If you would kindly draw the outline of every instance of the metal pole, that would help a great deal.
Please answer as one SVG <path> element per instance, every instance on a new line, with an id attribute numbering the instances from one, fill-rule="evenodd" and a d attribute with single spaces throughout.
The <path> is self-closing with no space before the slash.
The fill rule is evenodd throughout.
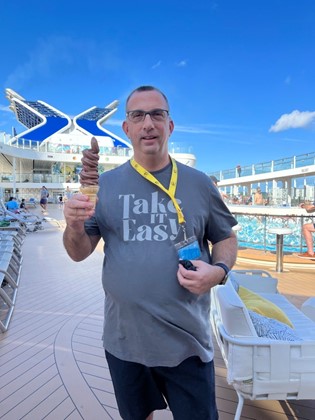
<path id="1" fill-rule="evenodd" d="M 283 235 L 281 234 L 277 234 L 276 237 L 276 271 L 279 272 L 283 272 Z"/>
<path id="2" fill-rule="evenodd" d="M 17 158 L 13 157 L 13 162 L 12 160 L 13 166 L 13 194 L 12 194 L 15 198 L 16 196 L 16 159 Z"/>

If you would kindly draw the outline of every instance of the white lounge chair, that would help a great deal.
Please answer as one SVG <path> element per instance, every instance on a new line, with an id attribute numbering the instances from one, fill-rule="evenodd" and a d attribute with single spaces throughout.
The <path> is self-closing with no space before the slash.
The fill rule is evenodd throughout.
<path id="1" fill-rule="evenodd" d="M 214 333 L 227 368 L 227 382 L 233 386 L 238 396 L 238 404 L 235 416 L 235 420 L 240 418 L 245 399 L 258 400 L 314 399 L 315 395 L 315 323 L 293 305 L 282 295 L 277 290 L 277 280 L 264 271 L 239 271 L 235 270 L 230 272 L 227 284 L 214 287 L 211 291 L 211 307 L 210 316 Z M 236 290 L 236 283 L 255 292 L 260 296 L 276 304 L 287 316 L 294 326 L 294 341 L 290 341 L 282 334 L 280 339 L 259 336 L 248 310 Z M 270 326 L 270 318 L 266 318 L 268 326 L 268 322 Z"/>

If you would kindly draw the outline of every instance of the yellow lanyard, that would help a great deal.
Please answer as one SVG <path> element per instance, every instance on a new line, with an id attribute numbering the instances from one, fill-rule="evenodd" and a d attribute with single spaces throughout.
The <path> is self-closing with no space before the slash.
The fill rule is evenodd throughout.
<path id="1" fill-rule="evenodd" d="M 164 191 L 171 199 L 175 208 L 178 217 L 178 221 L 184 228 L 185 221 L 183 213 L 175 197 L 176 187 L 177 187 L 178 173 L 176 161 L 171 157 L 172 165 L 172 174 L 168 190 L 149 172 L 145 169 L 138 163 L 137 163 L 133 157 L 130 161 L 134 169 L 142 176 L 150 182 L 154 184 Z"/>

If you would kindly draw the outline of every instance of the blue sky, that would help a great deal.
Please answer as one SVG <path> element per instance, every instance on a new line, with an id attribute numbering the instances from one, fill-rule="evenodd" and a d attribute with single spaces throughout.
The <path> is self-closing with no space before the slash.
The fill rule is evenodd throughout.
<path id="1" fill-rule="evenodd" d="M 121 102 L 118 111 L 104 127 L 125 138 L 121 125 L 124 116 L 125 100 L 130 91 L 142 84 L 152 84 L 164 91 L 169 99 L 175 130 L 170 140 L 192 150 L 197 158 L 197 169 L 207 172 L 313 152 L 315 142 L 315 2 L 311 0 L 202 0 L 193 2 L 185 0 L 135 1 L 108 1 L 82 2 L 21 0 L 17 2 L 3 1 L 1 7 L 0 43 L 1 49 L 0 83 L 2 92 L 0 96 L 0 131 L 10 132 L 13 125 L 18 133 L 25 129 L 16 122 L 13 112 L 9 111 L 4 89 L 10 87 L 28 100 L 42 100 L 73 116 L 93 106 L 104 106 L 117 99 Z"/>

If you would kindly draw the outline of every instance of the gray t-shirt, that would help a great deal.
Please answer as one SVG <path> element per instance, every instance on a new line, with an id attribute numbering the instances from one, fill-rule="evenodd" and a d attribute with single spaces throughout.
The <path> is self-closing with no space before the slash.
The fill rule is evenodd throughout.
<path id="1" fill-rule="evenodd" d="M 40 195 L 41 199 L 47 199 L 49 195 L 48 190 L 44 188 L 43 187 L 40 191 Z"/>
<path id="2" fill-rule="evenodd" d="M 121 359 L 141 363 L 148 366 L 176 366 L 187 358 L 197 354 L 205 363 L 213 359 L 213 350 L 209 317 L 210 301 L 210 294 L 196 295 L 179 285 L 177 278 L 178 258 L 175 244 L 183 239 L 182 230 L 179 226 L 176 212 L 171 200 L 165 192 L 144 178 L 132 168 L 128 162 L 113 170 L 103 173 L 100 177 L 99 200 L 97 204 L 95 216 L 86 222 L 86 232 L 91 235 L 101 235 L 105 242 L 102 282 L 105 292 L 104 346 L 108 352 Z M 237 223 L 225 205 L 212 181 L 205 174 L 182 164 L 178 163 L 178 180 L 176 192 L 176 198 L 182 209 L 186 222 L 187 237 L 194 235 L 198 238 L 202 261 L 211 262 L 208 241 L 215 243 L 229 237 L 232 227 Z M 167 189 L 169 185 L 172 168 L 171 164 L 154 175 Z"/>

